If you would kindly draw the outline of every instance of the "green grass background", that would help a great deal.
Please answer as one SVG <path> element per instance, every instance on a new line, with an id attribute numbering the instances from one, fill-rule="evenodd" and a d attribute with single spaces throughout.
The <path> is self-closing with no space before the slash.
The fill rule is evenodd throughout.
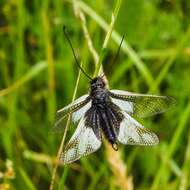
<path id="1" fill-rule="evenodd" d="M 1 0 L 0 5 L 0 172 L 6 172 L 6 159 L 12 160 L 15 175 L 12 179 L 8 177 L 0 177 L 0 188 L 9 189 L 23 190 L 48 189 L 51 179 L 53 165 L 61 140 L 62 134 L 55 134 L 51 132 L 56 110 L 68 104 L 72 99 L 78 72 L 72 53 L 63 35 L 62 26 L 66 25 L 75 49 L 78 59 L 83 61 L 83 67 L 91 76 L 95 70 L 94 61 L 88 47 L 82 28 L 81 22 L 75 14 L 76 2 L 55 0 L 38 1 L 14 0 L 9 1 Z M 178 189 L 183 190 L 190 189 L 190 133 L 189 129 L 190 119 L 190 1 L 182 0 L 123 0 L 114 28 L 114 33 L 108 44 L 108 50 L 103 65 L 111 89 L 120 89 L 142 93 L 147 93 L 167 95 L 174 97 L 177 101 L 177 106 L 164 114 L 140 120 L 146 127 L 156 132 L 160 139 L 160 144 L 155 147 L 120 146 L 121 161 L 126 165 L 126 178 L 132 178 L 133 189 L 144 189 L 161 190 Z M 118 183 L 118 176 L 113 172 L 106 153 L 106 147 L 102 146 L 101 150 L 66 167 L 60 166 L 57 172 L 55 189 L 92 189 L 106 190 L 111 189 L 123 189 Z M 84 0 L 78 5 L 86 17 L 86 24 L 94 46 L 99 54 L 108 29 L 107 25 L 110 21 L 112 12 L 116 1 Z M 77 97 L 87 92 L 89 87 L 88 80 L 85 76 L 81 75 L 77 93 Z M 111 63 L 118 48 L 119 40 L 118 35 L 125 35 L 125 42 L 117 62 Z M 75 129 L 72 125 L 68 133 L 66 140 L 70 138 Z"/>

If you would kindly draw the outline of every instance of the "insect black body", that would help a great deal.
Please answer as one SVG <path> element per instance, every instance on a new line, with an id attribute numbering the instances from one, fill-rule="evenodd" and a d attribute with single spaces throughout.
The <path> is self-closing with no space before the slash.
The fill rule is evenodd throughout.
<path id="1" fill-rule="evenodd" d="M 90 97 L 92 101 L 92 108 L 89 110 L 90 114 L 88 113 L 87 112 L 87 116 L 91 114 L 92 115 L 94 115 L 94 117 L 89 117 L 93 119 L 89 123 L 94 123 L 93 120 L 96 120 L 95 123 L 93 130 L 94 130 L 96 135 L 96 130 L 102 130 L 104 134 L 107 139 L 112 145 L 115 150 L 117 150 L 117 138 L 116 138 L 118 134 L 119 124 L 122 120 L 123 116 L 116 111 L 119 110 L 119 107 L 113 104 L 111 100 L 109 91 L 106 88 L 105 82 L 104 81 L 101 77 L 97 77 L 92 80 L 91 83 L 90 93 Z"/>

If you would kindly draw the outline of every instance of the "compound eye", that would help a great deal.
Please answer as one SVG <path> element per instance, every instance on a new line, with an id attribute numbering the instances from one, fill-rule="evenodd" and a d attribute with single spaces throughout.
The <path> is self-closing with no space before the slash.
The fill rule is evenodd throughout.
<path id="1" fill-rule="evenodd" d="M 93 84 L 97 83 L 97 78 L 95 78 L 90 82 L 93 86 Z"/>

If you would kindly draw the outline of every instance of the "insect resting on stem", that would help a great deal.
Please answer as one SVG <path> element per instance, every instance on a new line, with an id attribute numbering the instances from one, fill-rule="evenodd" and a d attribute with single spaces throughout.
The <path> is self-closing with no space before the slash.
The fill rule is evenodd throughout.
<path id="1" fill-rule="evenodd" d="M 164 112 L 176 102 L 172 97 L 153 95 L 141 94 L 120 90 L 111 90 L 107 89 L 103 76 L 99 76 L 92 78 L 88 75 L 80 65 L 77 59 L 71 42 L 64 26 L 63 28 L 64 34 L 71 48 L 77 65 L 90 81 L 90 89 L 89 94 L 86 94 L 77 99 L 72 103 L 57 111 L 57 115 L 55 124 L 55 128 L 59 128 L 63 120 L 70 114 L 72 114 L 72 122 L 79 122 L 76 130 L 64 149 L 60 158 L 64 164 L 70 163 L 82 157 L 98 150 L 102 143 L 102 134 L 112 146 L 114 150 L 118 150 L 118 143 L 133 145 L 155 145 L 159 143 L 157 135 L 148 129 L 144 128 L 140 123 L 135 120 L 132 116 L 138 117 L 140 118 L 149 116 Z M 123 36 L 115 58 L 117 57 L 124 38 Z"/>

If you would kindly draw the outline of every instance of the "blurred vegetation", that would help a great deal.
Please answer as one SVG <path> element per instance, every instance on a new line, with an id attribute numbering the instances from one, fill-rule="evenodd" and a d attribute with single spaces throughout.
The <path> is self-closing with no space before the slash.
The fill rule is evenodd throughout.
<path id="1" fill-rule="evenodd" d="M 98 53 L 100 53 L 104 39 L 108 31 L 108 26 L 116 1 L 89 0 L 79 1 L 49 1 L 0 0 L 0 7 L 0 137 L 0 190 L 11 189 L 26 190 L 45 189 L 49 188 L 56 155 L 63 135 L 51 133 L 56 110 L 68 104 L 72 99 L 77 77 L 78 70 L 71 51 L 63 35 L 62 26 L 66 25 L 79 60 L 83 60 L 83 67 L 91 76 L 95 70 L 94 58 L 89 50 L 87 40 L 83 32 L 82 23 L 76 12 L 76 5 L 86 17 L 86 25 L 94 46 Z M 123 0 L 113 33 L 108 45 L 108 50 L 103 66 L 111 88 L 120 89 L 142 93 L 150 93 L 168 95 L 174 97 L 178 103 L 176 107 L 164 114 L 141 120 L 144 125 L 157 133 L 160 138 L 160 144 L 154 147 L 120 146 L 120 152 L 110 152 L 110 148 L 103 146 L 99 151 L 68 166 L 60 166 L 56 176 L 55 189 L 102 189 L 141 189 L 163 190 L 174 189 L 186 190 L 190 188 L 190 133 L 189 129 L 190 121 L 190 29 L 190 1 L 182 0 Z M 88 91 L 88 79 L 82 74 L 77 92 L 77 98 Z M 120 41 L 119 37 L 125 34 L 125 40 L 117 62 L 112 62 Z M 67 141 L 75 129 L 72 125 L 67 135 Z"/>

